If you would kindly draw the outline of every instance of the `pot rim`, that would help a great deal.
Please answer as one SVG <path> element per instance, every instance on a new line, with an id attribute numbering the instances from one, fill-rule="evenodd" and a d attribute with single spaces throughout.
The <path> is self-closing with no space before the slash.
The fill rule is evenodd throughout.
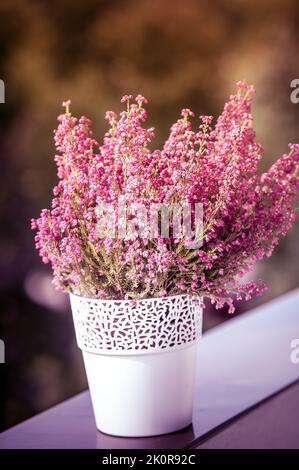
<path id="1" fill-rule="evenodd" d="M 70 292 L 69 296 L 75 297 L 81 299 L 83 299 L 87 301 L 98 302 L 113 303 L 118 302 L 122 303 L 123 302 L 127 303 L 130 302 L 145 302 L 160 301 L 173 298 L 173 299 L 183 297 L 189 297 L 195 300 L 197 299 L 199 300 L 203 298 L 203 296 L 187 294 L 180 294 L 172 295 L 161 297 L 149 297 L 142 299 L 103 299 L 99 298 L 85 297 L 81 295 Z"/>

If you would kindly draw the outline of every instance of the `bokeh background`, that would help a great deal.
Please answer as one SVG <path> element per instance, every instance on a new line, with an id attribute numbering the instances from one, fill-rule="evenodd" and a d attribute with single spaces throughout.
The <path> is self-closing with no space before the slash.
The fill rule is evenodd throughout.
<path id="1" fill-rule="evenodd" d="M 30 1 L 0 0 L 0 78 L 4 80 L 6 88 L 6 104 L 0 104 L 0 179 L 1 228 L 0 247 L 1 265 L 0 288 L 0 336 L 6 343 L 6 365 L 0 365 L 0 431 L 73 395 L 87 386 L 80 354 L 75 345 L 68 298 L 52 289 L 50 268 L 43 266 L 35 250 L 29 221 L 44 207 L 48 207 L 56 177 L 53 153 L 52 129 L 56 126 L 56 117 L 61 111 L 61 102 L 68 97 L 72 100 L 72 109 L 75 114 L 85 114 L 93 120 L 95 132 L 99 139 L 105 130 L 104 112 L 108 109 L 120 110 L 119 98 L 126 93 L 141 93 L 149 99 L 149 124 L 156 128 L 156 145 L 160 146 L 182 107 L 190 107 L 197 114 L 218 114 L 237 80 L 244 79 L 255 85 L 257 92 L 254 108 L 258 140 L 266 148 L 262 171 L 287 149 L 288 142 L 299 142 L 299 106 L 290 102 L 290 81 L 299 76 L 299 2 L 295 0 L 213 0 L 72 0 Z M 229 317 L 226 310 L 216 312 L 208 305 L 205 314 L 205 330 L 212 327 L 294 288 L 299 285 L 298 242 L 298 224 L 282 242 L 272 258 L 258 265 L 253 276 L 262 275 L 270 289 L 259 299 L 239 305 L 235 316 Z"/>

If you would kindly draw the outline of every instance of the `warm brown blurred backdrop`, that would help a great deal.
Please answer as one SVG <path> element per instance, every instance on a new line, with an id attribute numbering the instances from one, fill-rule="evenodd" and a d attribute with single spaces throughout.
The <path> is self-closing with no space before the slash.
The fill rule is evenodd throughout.
<path id="1" fill-rule="evenodd" d="M 0 245 L 1 267 L 0 287 L 1 291 L 0 336 L 6 343 L 6 365 L 0 365 L 1 377 L 0 431 L 76 393 L 86 386 L 81 359 L 75 345 L 67 297 L 53 291 L 49 269 L 43 267 L 34 249 L 33 236 L 29 227 L 30 218 L 38 215 L 41 208 L 48 206 L 55 177 L 52 135 L 63 98 L 71 98 L 73 112 L 85 114 L 94 120 L 95 131 L 99 139 L 105 130 L 104 112 L 108 109 L 120 109 L 119 98 L 126 93 L 141 93 L 149 99 L 149 124 L 156 127 L 156 145 L 160 146 L 181 107 L 190 107 L 198 114 L 218 114 L 237 80 L 245 79 L 258 89 L 254 109 L 258 139 L 266 148 L 264 167 L 272 163 L 277 156 L 287 150 L 287 142 L 299 142 L 299 106 L 290 102 L 290 81 L 299 77 L 299 3 L 294 0 L 249 0 L 245 2 L 234 0 L 205 1 L 193 0 L 59 0 L 43 1 L 0 0 L 0 78 L 4 80 L 6 88 L 6 104 L 0 104 L 1 208 L 1 232 Z M 298 225 L 283 242 L 271 259 L 260 264 L 255 274 L 263 275 L 270 289 L 261 299 L 238 307 L 238 313 L 251 308 L 299 285 L 298 244 Z M 205 328 L 211 327 L 227 318 L 227 311 L 215 312 L 209 306 L 206 311 Z"/>

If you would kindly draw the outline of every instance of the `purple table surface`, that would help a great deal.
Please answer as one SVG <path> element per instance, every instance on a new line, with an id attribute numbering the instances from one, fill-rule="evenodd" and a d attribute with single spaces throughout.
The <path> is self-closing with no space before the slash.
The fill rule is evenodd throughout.
<path id="1" fill-rule="evenodd" d="M 201 438 L 195 448 L 201 449 L 299 449 L 299 421 L 298 417 L 299 401 L 299 383 L 298 381 L 280 392 L 241 415 L 239 415 L 229 423 L 225 423 L 221 430 L 212 431 L 208 436 Z"/>
<path id="2" fill-rule="evenodd" d="M 212 431 L 219 431 L 220 441 L 224 447 L 238 447 L 239 423 L 243 423 L 243 443 L 250 442 L 244 423 L 254 412 L 263 423 L 265 434 L 271 434 L 271 421 L 268 426 L 259 413 L 265 406 L 270 407 L 269 416 L 273 415 L 270 408 L 286 410 L 280 417 L 290 420 L 290 429 L 296 429 L 298 400 L 292 414 L 291 402 L 283 398 L 290 393 L 299 398 L 297 384 L 274 397 L 280 391 L 299 380 L 299 364 L 295 364 L 291 359 L 291 341 L 299 337 L 299 289 L 298 289 L 252 311 L 207 332 L 200 343 L 198 354 L 198 366 L 193 421 L 193 425 L 179 432 L 163 436 L 148 438 L 124 438 L 105 435 L 96 431 L 89 394 L 85 392 L 34 417 L 0 434 L 0 449 L 35 448 L 100 448 L 104 449 L 139 448 L 148 449 L 152 448 L 175 449 L 193 447 L 221 446 L 215 436 L 206 441 Z M 251 411 L 247 417 L 243 415 L 233 424 L 229 424 L 229 430 L 236 442 L 228 441 L 223 433 L 228 432 L 225 423 L 273 395 L 266 404 Z M 290 446 L 294 446 L 299 438 L 291 434 Z M 277 400 L 289 403 L 287 411 Z M 248 425 L 248 433 L 252 432 L 252 425 Z"/>

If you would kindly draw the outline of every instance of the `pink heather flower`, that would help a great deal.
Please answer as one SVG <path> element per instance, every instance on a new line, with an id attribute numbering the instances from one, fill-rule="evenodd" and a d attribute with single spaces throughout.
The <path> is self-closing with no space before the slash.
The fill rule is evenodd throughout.
<path id="1" fill-rule="evenodd" d="M 213 116 L 205 115 L 200 115 L 200 120 L 205 124 L 211 124 L 213 119 Z"/>
<path id="2" fill-rule="evenodd" d="M 139 95 L 136 96 L 135 100 L 140 106 L 145 105 L 148 103 L 148 100 L 143 96 L 139 94 Z"/>
<path id="3" fill-rule="evenodd" d="M 67 101 L 63 101 L 62 106 L 66 108 L 66 113 L 68 114 L 69 112 L 69 108 L 71 104 L 71 100 L 65 100 Z"/>
<path id="4" fill-rule="evenodd" d="M 299 179 L 297 175 L 299 160 L 299 144 L 290 144 L 288 153 L 281 156 L 268 171 L 260 175 L 257 170 L 264 149 L 256 142 L 251 111 L 253 87 L 243 82 L 237 82 L 237 94 L 232 94 L 213 127 L 211 116 L 201 116 L 197 128 L 193 128 L 189 118 L 195 114 L 187 108 L 181 111 L 181 117 L 172 125 L 169 136 L 162 149 L 150 150 L 150 145 L 154 137 L 154 129 L 143 127 L 147 112 L 143 107 L 148 101 L 140 94 L 133 103 L 132 95 L 125 95 L 121 101 L 127 103 L 127 109 L 118 114 L 108 110 L 106 118 L 111 126 L 100 145 L 93 137 L 90 120 L 85 117 L 77 118 L 69 113 L 70 100 L 63 103 L 67 111 L 58 118 L 59 123 L 54 135 L 58 183 L 54 188 L 51 208 L 42 210 L 39 218 L 31 220 L 32 229 L 36 230 L 35 243 L 43 262 L 51 264 L 56 288 L 89 297 L 112 299 L 135 299 L 179 294 L 183 293 L 209 297 L 219 309 L 226 303 L 231 314 L 234 310 L 233 299 L 249 299 L 253 296 L 262 294 L 266 287 L 261 280 L 242 283 L 241 278 L 251 270 L 255 262 L 272 254 L 280 239 L 291 227 L 295 219 L 294 207 L 298 201 Z M 144 204 L 149 210 L 153 203 L 201 203 L 203 207 L 203 244 L 199 249 L 182 249 L 181 238 L 144 237 L 108 238 L 99 237 L 96 232 L 99 205 L 108 204 L 115 209 L 121 196 L 128 205 Z M 107 227 L 114 219 L 115 215 L 105 214 Z"/>
<path id="5" fill-rule="evenodd" d="M 107 111 L 105 115 L 105 119 L 108 121 L 111 126 L 115 123 L 117 122 L 117 114 L 115 112 L 111 111 Z"/>
<path id="6" fill-rule="evenodd" d="M 185 108 L 181 110 L 181 116 L 185 118 L 188 118 L 190 115 L 190 117 L 194 117 L 195 116 L 194 112 L 193 112 L 189 109 L 187 108 Z"/>
<path id="7" fill-rule="evenodd" d="M 133 96 L 131 95 L 124 95 L 121 99 L 121 103 L 124 103 L 129 101 L 133 99 Z"/>

